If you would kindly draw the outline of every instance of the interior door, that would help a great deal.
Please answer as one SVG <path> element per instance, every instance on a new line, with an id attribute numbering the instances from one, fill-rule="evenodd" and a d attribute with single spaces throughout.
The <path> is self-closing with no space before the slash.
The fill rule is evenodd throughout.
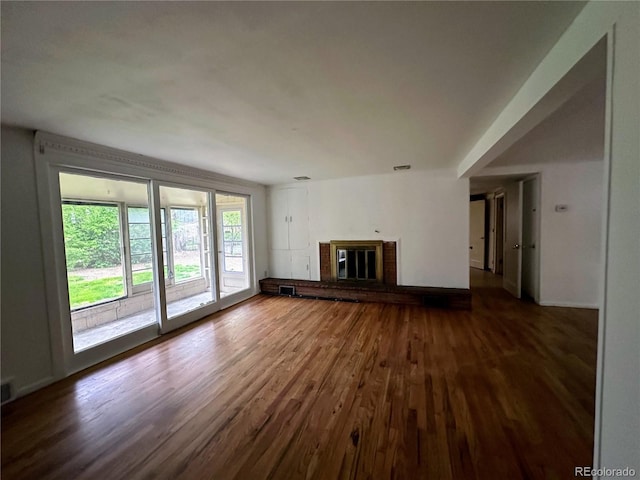
<path id="1" fill-rule="evenodd" d="M 470 228 L 469 232 L 470 256 L 470 266 L 474 268 L 484 269 L 485 263 L 485 200 L 477 200 L 470 202 Z"/>
<path id="2" fill-rule="evenodd" d="M 523 182 L 519 181 L 508 185 L 505 190 L 506 205 L 505 206 L 505 215 L 506 219 L 505 226 L 504 265 L 503 287 L 509 292 L 517 298 L 521 298 L 522 244 L 522 198 Z"/>
<path id="3" fill-rule="evenodd" d="M 533 178 L 523 182 L 523 202 L 522 243 L 522 292 L 537 301 L 538 299 L 538 264 L 537 260 L 538 216 L 538 189 L 537 178 Z"/>

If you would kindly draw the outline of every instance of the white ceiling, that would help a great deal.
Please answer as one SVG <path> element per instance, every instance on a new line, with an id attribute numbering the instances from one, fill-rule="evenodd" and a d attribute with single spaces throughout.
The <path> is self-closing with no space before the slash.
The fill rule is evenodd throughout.
<path id="1" fill-rule="evenodd" d="M 576 92 L 560 107 L 495 159 L 476 176 L 470 179 L 470 188 L 471 194 L 490 192 L 530 175 L 533 170 L 543 168 L 544 164 L 571 163 L 604 160 L 606 87 L 606 44 L 602 43 L 597 46 L 602 51 L 593 59 L 594 77 Z M 490 173 L 501 167 L 512 167 L 511 170 L 526 172 L 509 175 L 494 175 Z"/>
<path id="2" fill-rule="evenodd" d="M 542 164 L 549 163 L 565 163 L 604 160 L 604 146 L 606 90 L 606 64 L 603 64 L 600 75 L 579 91 L 561 107 L 534 128 L 502 154 L 490 163 L 487 167 L 497 167 L 511 165 Z"/>
<path id="3" fill-rule="evenodd" d="M 585 2 L 427 2 L 420 3 L 250 2 L 65 2 L 2 2 L 2 122 L 34 129 L 39 129 L 268 184 L 291 181 L 292 176 L 305 175 L 317 179 L 390 172 L 393 165 L 409 164 L 418 169 L 455 167 L 505 106 L 583 6 Z"/>

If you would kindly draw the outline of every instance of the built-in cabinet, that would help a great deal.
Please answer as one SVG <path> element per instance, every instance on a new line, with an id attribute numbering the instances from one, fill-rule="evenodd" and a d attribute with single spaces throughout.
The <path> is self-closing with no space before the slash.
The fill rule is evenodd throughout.
<path id="1" fill-rule="evenodd" d="M 294 279 L 310 279 L 309 263 L 310 259 L 307 250 L 301 251 L 279 250 L 272 250 L 270 257 L 270 276 L 275 278 Z"/>
<path id="2" fill-rule="evenodd" d="M 270 190 L 270 247 L 271 267 L 270 276 L 280 278 L 310 279 L 309 262 L 310 258 L 309 253 L 308 193 L 306 188 L 275 188 Z"/>
<path id="3" fill-rule="evenodd" d="M 275 250 L 292 250 L 307 249 L 309 245 L 308 216 L 308 194 L 306 188 L 284 188 L 271 190 L 270 206 L 271 210 L 271 248 Z"/>

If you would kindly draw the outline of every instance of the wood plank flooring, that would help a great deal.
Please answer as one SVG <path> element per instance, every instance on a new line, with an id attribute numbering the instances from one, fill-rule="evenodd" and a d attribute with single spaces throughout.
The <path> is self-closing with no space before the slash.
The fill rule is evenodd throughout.
<path id="1" fill-rule="evenodd" d="M 181 331 L 2 407 L 2 475 L 4 479 L 505 479 L 573 479 L 573 467 L 592 464 L 597 323 L 597 311 L 541 307 L 513 299 L 498 289 L 476 288 L 471 311 L 450 311 L 375 303 L 359 304 L 259 296 Z"/>

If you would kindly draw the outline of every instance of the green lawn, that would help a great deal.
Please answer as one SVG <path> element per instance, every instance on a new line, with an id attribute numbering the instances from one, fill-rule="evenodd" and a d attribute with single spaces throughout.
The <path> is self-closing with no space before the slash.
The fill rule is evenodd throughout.
<path id="1" fill-rule="evenodd" d="M 75 308 L 96 303 L 105 300 L 118 298 L 124 296 L 123 277 L 110 277 L 92 280 L 84 280 L 83 276 L 71 275 L 68 277 L 69 287 L 70 308 Z M 200 265 L 175 265 L 175 280 L 179 281 L 199 276 L 200 274 Z M 133 284 L 138 285 L 152 280 L 152 272 L 139 272 L 133 274 Z"/>

